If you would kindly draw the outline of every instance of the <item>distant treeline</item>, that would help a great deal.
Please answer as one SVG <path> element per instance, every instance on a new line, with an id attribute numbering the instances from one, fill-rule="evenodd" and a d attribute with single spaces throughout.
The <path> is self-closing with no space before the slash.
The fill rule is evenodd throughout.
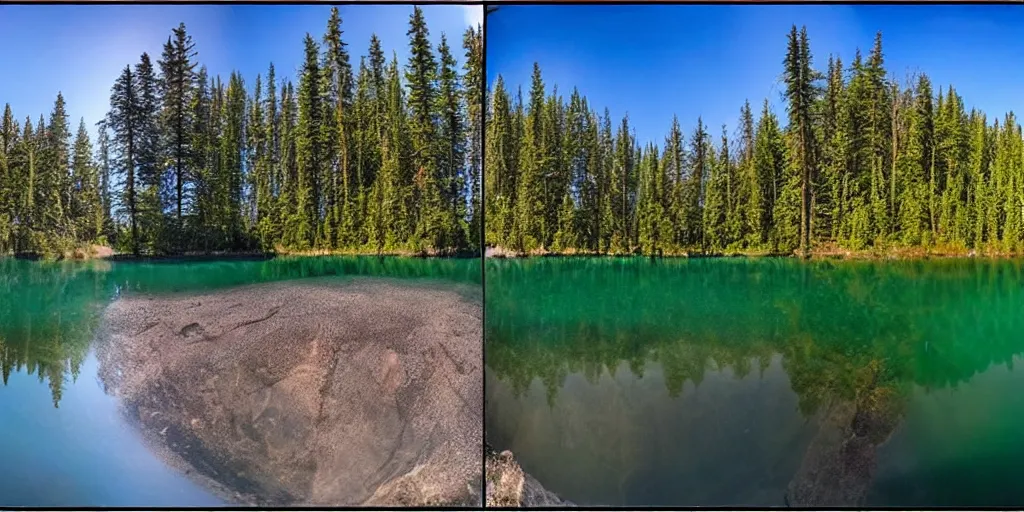
<path id="1" fill-rule="evenodd" d="M 813 67 L 806 30 L 791 28 L 783 75 L 787 122 L 784 129 L 766 101 L 757 119 L 748 101 L 740 110 L 738 136 L 731 140 L 724 126 L 717 145 L 700 118 L 688 138 L 674 119 L 663 147 L 638 144 L 625 116 L 615 131 L 607 109 L 599 116 L 575 88 L 567 104 L 555 88 L 548 96 L 536 63 L 526 105 L 521 92 L 513 96 L 499 75 L 488 102 L 486 144 L 486 244 L 524 251 L 624 253 L 805 252 L 816 246 L 836 246 L 853 250 L 934 247 L 1007 253 L 1024 250 L 1024 146 L 1019 125 L 1013 113 L 992 122 L 979 110 L 965 111 L 964 102 L 952 86 L 935 92 L 924 73 L 901 80 L 886 76 L 880 32 L 866 60 L 858 49 L 849 68 L 837 57 L 830 57 L 824 74 Z"/>
<path id="2" fill-rule="evenodd" d="M 0 252 L 59 254 L 88 243 L 109 244 L 122 251 L 143 254 L 254 250 L 452 253 L 479 249 L 481 228 L 480 195 L 483 78 L 482 29 L 472 26 L 462 36 L 465 65 L 460 70 L 445 35 L 434 49 L 421 9 L 414 8 L 408 27 L 410 58 L 402 67 L 394 54 L 388 62 L 375 35 L 370 40 L 369 57 L 361 57 L 354 73 L 336 7 L 320 44 L 307 34 L 298 85 L 276 78 L 273 65 L 249 87 L 236 71 L 224 82 L 199 65 L 193 43 L 183 24 L 173 30 L 157 63 L 144 53 L 137 64 L 126 66 L 112 87 L 109 113 L 100 123 L 96 154 L 83 119 L 72 142 L 64 99 L 59 93 L 48 120 L 18 122 L 7 104 L 0 129 Z"/>

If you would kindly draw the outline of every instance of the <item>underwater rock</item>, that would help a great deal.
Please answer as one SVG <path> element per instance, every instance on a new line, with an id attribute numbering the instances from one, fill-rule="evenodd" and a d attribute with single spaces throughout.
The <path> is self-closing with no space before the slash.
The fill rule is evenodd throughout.
<path id="1" fill-rule="evenodd" d="M 576 505 L 562 499 L 554 493 L 546 489 L 534 478 L 523 471 L 510 451 L 505 451 L 498 453 L 488 450 L 486 465 L 486 507 L 571 507 Z"/>
<path id="2" fill-rule="evenodd" d="M 106 308 L 99 347 L 100 377 L 109 392 L 121 398 L 125 413 L 167 462 L 207 485 L 227 501 L 257 505 L 479 505 L 482 500 L 480 465 L 482 455 L 482 306 L 471 294 L 384 279 L 342 278 L 257 285 L 198 295 L 121 297 Z"/>
<path id="3" fill-rule="evenodd" d="M 877 461 L 877 448 L 887 442 L 899 427 L 901 419 L 899 400 L 883 400 L 881 404 L 841 402 L 832 405 L 822 416 L 818 433 L 806 451 L 802 464 L 789 484 L 785 498 L 786 505 L 792 507 L 852 507 L 863 506 L 874 477 Z"/>

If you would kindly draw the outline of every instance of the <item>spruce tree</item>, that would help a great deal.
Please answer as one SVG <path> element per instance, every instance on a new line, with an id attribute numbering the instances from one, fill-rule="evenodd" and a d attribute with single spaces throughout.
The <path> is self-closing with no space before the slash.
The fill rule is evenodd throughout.
<path id="1" fill-rule="evenodd" d="M 414 212 L 417 223 L 416 233 L 420 244 L 433 249 L 445 249 L 450 242 L 450 215 L 444 204 L 442 190 L 445 184 L 439 168 L 439 146 L 436 141 L 437 123 L 436 98 L 438 94 L 435 83 L 438 71 L 422 9 L 415 7 L 410 22 L 407 34 L 410 38 L 410 59 L 405 71 L 405 76 L 409 91 L 408 99 L 410 140 L 414 173 L 413 201 L 417 207 Z"/>
<path id="2" fill-rule="evenodd" d="M 710 145 L 708 135 L 705 129 L 702 118 L 698 118 L 696 127 L 691 137 L 690 147 L 691 163 L 688 177 L 684 186 L 684 199 L 683 214 L 685 235 L 684 242 L 686 247 L 705 249 L 707 242 L 702 221 L 702 211 L 704 204 L 707 178 L 709 174 L 710 162 Z"/>
<path id="3" fill-rule="evenodd" d="M 225 92 L 220 152 L 220 167 L 223 196 L 220 200 L 222 215 L 221 220 L 227 228 L 227 247 L 233 249 L 247 249 L 249 245 L 247 230 L 243 220 L 245 175 L 244 170 L 246 94 L 243 78 L 237 73 L 232 73 Z"/>
<path id="4" fill-rule="evenodd" d="M 439 63 L 438 90 L 436 110 L 439 114 L 438 138 L 439 142 L 438 156 L 443 205 L 447 212 L 446 218 L 448 223 L 444 230 L 449 233 L 445 248 L 464 247 L 469 239 L 467 221 L 466 186 L 467 182 L 466 161 L 466 142 L 465 119 L 463 113 L 463 92 L 456 68 L 457 63 L 447 43 L 446 38 L 443 33 L 438 47 Z"/>
<path id="5" fill-rule="evenodd" d="M 17 218 L 15 203 L 15 170 L 12 165 L 13 151 L 17 141 L 17 128 L 10 105 L 5 104 L 2 121 L 0 121 L 0 254 L 5 254 L 14 249 L 14 226 Z"/>
<path id="6" fill-rule="evenodd" d="M 296 242 L 301 250 L 314 247 L 317 241 L 317 229 L 320 220 L 321 180 L 323 172 L 323 155 L 321 137 L 322 112 L 321 108 L 322 92 L 320 86 L 320 74 L 317 43 L 307 34 L 305 41 L 305 60 L 301 71 L 297 102 L 298 112 L 296 131 L 296 161 L 298 169 L 298 181 L 296 188 L 298 209 L 295 213 L 296 217 L 293 221 L 296 232 Z"/>
<path id="7" fill-rule="evenodd" d="M 484 214 L 482 208 L 482 182 L 484 119 L 484 90 L 483 35 L 482 26 L 468 27 L 463 37 L 463 47 L 465 51 L 463 86 L 465 93 L 466 112 L 465 137 L 467 148 L 467 178 L 469 190 L 469 219 L 468 223 L 469 237 L 469 247 L 479 250 L 482 246 Z"/>
<path id="8" fill-rule="evenodd" d="M 334 7 L 323 39 L 324 59 L 323 70 L 326 78 L 324 108 L 324 125 L 325 135 L 324 146 L 325 158 L 329 165 L 328 172 L 330 177 L 327 181 L 329 193 L 329 198 L 325 207 L 331 234 L 327 243 L 332 246 L 352 246 L 357 240 L 360 227 L 356 203 L 358 189 L 351 156 L 352 148 L 354 78 L 346 43 L 342 39 L 341 20 L 338 10 Z"/>
<path id="9" fill-rule="evenodd" d="M 86 242 L 95 242 L 103 231 L 105 219 L 102 210 L 100 195 L 98 174 L 92 156 L 93 151 L 84 119 L 81 119 L 74 143 L 71 170 L 72 181 L 71 194 L 71 218 L 77 221 L 75 228 L 79 240 Z"/>
<path id="10" fill-rule="evenodd" d="M 100 202 L 98 215 L 101 220 L 101 226 L 97 241 L 101 244 L 108 244 L 112 242 L 114 237 L 114 226 L 111 214 L 112 203 L 111 196 L 111 172 L 112 166 L 110 150 L 110 136 L 105 121 L 101 120 L 97 125 L 98 130 L 97 151 L 95 158 L 95 165 L 98 183 L 98 194 Z"/>
<path id="11" fill-rule="evenodd" d="M 214 163 L 214 141 L 213 92 L 206 68 L 201 66 L 196 79 L 196 87 L 190 106 L 192 125 L 190 132 L 191 136 L 190 144 L 192 148 L 189 165 L 191 170 L 192 192 L 192 204 L 190 210 L 191 225 L 187 229 L 191 243 L 183 244 L 185 248 L 195 250 L 210 250 L 214 231 L 219 231 L 214 223 L 215 216 L 214 197 L 215 184 L 213 171 Z"/>
<path id="12" fill-rule="evenodd" d="M 729 209 L 728 201 L 729 197 L 728 181 L 730 172 L 729 168 L 728 143 L 725 129 L 723 125 L 722 142 L 720 148 L 721 153 L 712 164 L 707 186 L 707 193 L 704 206 L 702 220 L 707 236 L 708 246 L 715 251 L 720 251 L 726 248 L 730 241 L 728 231 Z"/>
<path id="13" fill-rule="evenodd" d="M 810 249 L 810 224 L 811 214 L 810 207 L 812 152 L 811 106 L 814 100 L 814 89 L 807 35 L 805 26 L 798 32 L 795 24 L 790 30 L 784 69 L 785 93 L 789 118 L 789 130 L 793 136 L 792 151 L 800 192 L 800 205 L 799 243 L 802 253 L 806 256 Z"/>
<path id="14" fill-rule="evenodd" d="M 128 216 L 129 236 L 126 245 L 137 256 L 141 251 L 139 231 L 139 206 L 137 184 L 137 169 L 139 138 L 139 129 L 137 81 L 134 77 L 130 66 L 126 66 L 112 88 L 109 112 L 105 124 L 111 131 L 111 147 L 113 154 L 114 170 L 120 181 L 119 186 L 121 193 L 118 208 L 120 215 Z"/>
<path id="15" fill-rule="evenodd" d="M 135 119 L 135 145 L 138 185 L 138 201 L 141 225 L 140 234 L 148 251 L 162 250 L 167 241 L 159 239 L 166 234 L 163 229 L 163 199 L 164 172 L 161 159 L 161 150 L 159 122 L 159 115 L 161 108 L 158 79 L 148 54 L 143 53 L 133 75 L 135 92 L 132 115 Z"/>
<path id="16" fill-rule="evenodd" d="M 257 75 L 252 96 L 248 106 L 246 134 L 246 150 L 249 187 L 251 187 L 250 212 L 252 223 L 261 247 L 267 249 L 273 248 L 272 232 L 270 228 L 270 216 L 273 200 L 271 170 L 270 143 L 268 139 L 268 125 L 264 117 L 263 82 L 261 76 Z"/>
<path id="17" fill-rule="evenodd" d="M 513 120 L 509 95 L 505 89 L 502 75 L 497 75 L 492 92 L 489 96 L 487 116 L 485 125 L 487 149 L 484 153 L 484 179 L 485 239 L 488 245 L 497 246 L 508 246 L 512 222 L 511 208 L 515 204 L 514 195 L 516 188 L 513 180 L 517 175 L 513 147 Z"/>
<path id="18" fill-rule="evenodd" d="M 74 233 L 71 223 L 71 175 L 70 171 L 71 151 L 71 136 L 64 97 L 58 92 L 48 123 L 44 128 L 42 117 L 37 125 L 37 140 L 42 143 L 41 160 L 38 176 L 37 203 L 38 236 L 44 252 L 53 251 L 62 252 L 73 239 Z"/>
<path id="19" fill-rule="evenodd" d="M 167 159 L 172 167 L 170 173 L 173 178 L 171 205 L 173 204 L 177 230 L 180 229 L 185 211 L 186 193 L 189 177 L 189 165 L 194 150 L 191 144 L 193 139 L 191 131 L 194 123 L 191 108 L 195 92 L 196 68 L 197 64 L 194 60 L 197 56 L 192 39 L 186 32 L 185 26 L 182 22 L 173 31 L 164 46 L 159 65 L 161 76 L 160 84 L 163 102 L 160 120 L 163 137 L 162 145 L 167 151 Z"/>

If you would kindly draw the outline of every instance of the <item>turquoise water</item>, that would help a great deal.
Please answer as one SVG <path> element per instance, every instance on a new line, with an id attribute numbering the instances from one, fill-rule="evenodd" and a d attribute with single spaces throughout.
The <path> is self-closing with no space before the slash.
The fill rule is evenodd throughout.
<path id="1" fill-rule="evenodd" d="M 493 449 L 511 449 L 525 469 L 551 490 L 581 505 L 662 506 L 787 506 L 854 505 L 912 507 L 959 506 L 1014 506 L 1024 503 L 1024 434 L 1024 374 L 1019 369 L 1024 348 L 1024 264 L 1018 261 L 951 260 L 904 262 L 802 262 L 790 259 L 714 259 L 682 260 L 546 258 L 487 262 L 486 325 L 486 433 Z M 843 474 L 843 481 L 820 476 Z"/>
<path id="2" fill-rule="evenodd" d="M 254 283 L 335 276 L 375 276 L 427 283 L 474 284 L 481 281 L 479 259 L 425 259 L 360 257 L 274 258 L 275 259 L 195 262 L 117 262 L 99 261 L 53 263 L 0 259 L 0 359 L 4 385 L 0 387 L 0 461 L 0 506 L 193 507 L 228 505 L 157 458 L 141 436 L 124 420 L 117 400 L 107 394 L 98 376 L 98 363 L 92 349 L 103 308 L 119 295 L 140 293 L 155 294 L 213 290 Z"/>

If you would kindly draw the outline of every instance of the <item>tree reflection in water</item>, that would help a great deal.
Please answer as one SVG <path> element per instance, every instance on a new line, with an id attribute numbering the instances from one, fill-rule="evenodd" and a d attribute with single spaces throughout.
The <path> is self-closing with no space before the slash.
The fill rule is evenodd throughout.
<path id="1" fill-rule="evenodd" d="M 969 260 L 886 262 L 822 261 L 802 262 L 786 259 L 732 259 L 656 260 L 620 258 L 547 258 L 487 262 L 486 350 L 488 381 L 508 388 L 516 401 L 527 395 L 534 380 L 542 383 L 549 408 L 569 405 L 558 400 L 573 375 L 581 375 L 594 387 L 604 377 L 623 380 L 616 372 L 628 367 L 633 381 L 640 381 L 656 367 L 666 395 L 680 398 L 688 384 L 697 391 L 710 373 L 741 381 L 756 371 L 762 378 L 777 357 L 797 401 L 799 413 L 816 427 L 786 489 L 785 498 L 791 505 L 855 505 L 863 502 L 872 478 L 876 448 L 896 432 L 913 389 L 934 390 L 965 383 L 994 364 L 1008 364 L 1024 350 L 1024 290 L 1019 285 L 1023 273 L 1020 262 Z M 499 435 L 512 436 L 492 411 L 503 407 L 489 385 L 488 423 Z M 728 394 L 711 399 L 705 390 L 706 407 L 730 407 Z"/>

